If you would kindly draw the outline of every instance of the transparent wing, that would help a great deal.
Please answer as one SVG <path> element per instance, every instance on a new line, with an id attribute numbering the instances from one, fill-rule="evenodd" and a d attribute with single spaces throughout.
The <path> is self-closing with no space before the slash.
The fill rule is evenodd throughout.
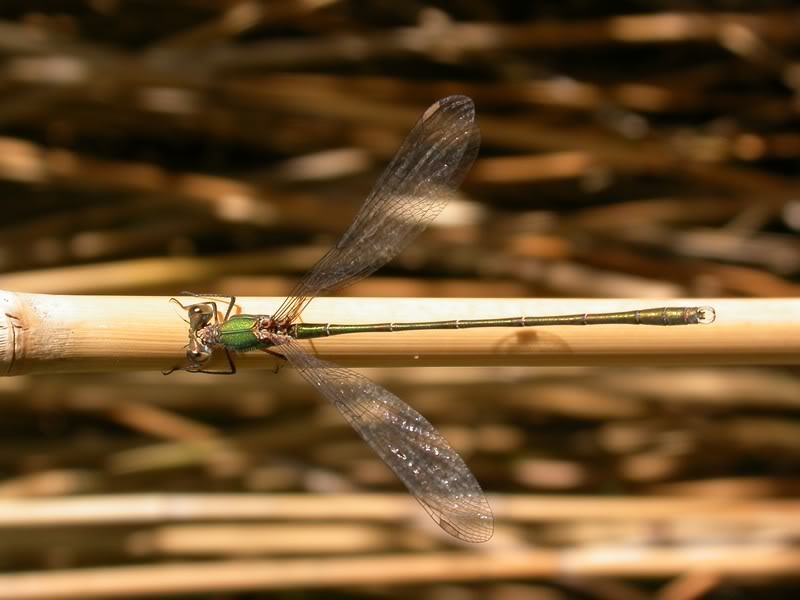
<path id="1" fill-rule="evenodd" d="M 462 459 L 437 430 L 421 415 L 389 391 L 356 372 L 319 359 L 307 353 L 289 338 L 282 338 L 276 351 L 282 353 L 304 378 L 308 381 L 337 408 L 359 434 L 394 472 L 433 519 L 442 529 L 459 539 L 470 542 L 484 542 L 491 538 L 494 530 L 493 516 L 487 500 L 478 482 Z"/>
<path id="2" fill-rule="evenodd" d="M 441 211 L 465 177 L 478 152 L 480 138 L 472 100 L 464 96 L 451 96 L 440 100 L 427 109 L 403 143 L 379 179 L 356 215 L 353 222 L 334 247 L 308 272 L 273 316 L 279 320 L 286 318 L 293 321 L 312 298 L 351 284 L 375 271 L 403 250 Z"/>

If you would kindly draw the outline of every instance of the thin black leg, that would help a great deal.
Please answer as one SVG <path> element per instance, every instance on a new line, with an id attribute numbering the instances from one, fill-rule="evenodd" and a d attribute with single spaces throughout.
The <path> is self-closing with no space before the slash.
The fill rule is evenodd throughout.
<path id="1" fill-rule="evenodd" d="M 274 373 L 277 374 L 280 370 L 288 361 L 284 355 L 278 352 L 271 350 L 267 348 L 261 348 L 260 350 L 274 357 L 278 358 L 281 362 L 277 363 L 275 367 Z"/>

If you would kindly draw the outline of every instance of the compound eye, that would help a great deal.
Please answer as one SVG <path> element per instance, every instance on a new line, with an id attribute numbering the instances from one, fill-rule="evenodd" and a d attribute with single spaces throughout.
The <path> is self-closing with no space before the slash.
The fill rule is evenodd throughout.
<path id="1" fill-rule="evenodd" d="M 189 350 L 187 353 L 187 357 L 194 363 L 204 363 L 208 361 L 211 357 L 211 353 L 207 351 L 201 350 Z"/>
<path id="2" fill-rule="evenodd" d="M 212 307 L 208 304 L 204 303 L 201 303 L 190 306 L 190 315 L 195 313 L 202 314 L 211 315 L 213 311 Z"/>
<path id="3" fill-rule="evenodd" d="M 193 329 L 199 329 L 208 324 L 213 316 L 213 310 L 211 306 L 207 304 L 197 304 L 190 307 L 188 313 L 190 324 Z"/>
<path id="4" fill-rule="evenodd" d="M 190 341 L 189 347 L 187 350 L 187 358 L 191 365 L 201 365 L 207 362 L 211 357 L 212 353 L 209 347 L 194 339 Z"/>

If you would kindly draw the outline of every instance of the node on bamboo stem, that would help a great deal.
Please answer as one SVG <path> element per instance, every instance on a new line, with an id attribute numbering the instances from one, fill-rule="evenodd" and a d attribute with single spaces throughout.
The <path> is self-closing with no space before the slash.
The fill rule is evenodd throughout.
<path id="1" fill-rule="evenodd" d="M 10 373 L 13 367 L 20 341 L 18 338 L 22 330 L 22 323 L 19 314 L 19 303 L 16 294 L 4 291 L 0 291 L 0 374 L 6 375 Z"/>

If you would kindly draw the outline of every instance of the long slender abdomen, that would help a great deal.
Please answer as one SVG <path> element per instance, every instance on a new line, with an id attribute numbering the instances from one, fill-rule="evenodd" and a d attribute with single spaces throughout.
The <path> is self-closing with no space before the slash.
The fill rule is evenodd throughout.
<path id="1" fill-rule="evenodd" d="M 567 315 L 520 317 L 493 319 L 451 320 L 443 321 L 358 324 L 294 324 L 288 334 L 297 339 L 307 339 L 355 333 L 382 332 L 394 332 L 416 330 L 434 330 L 503 327 L 528 327 L 551 326 L 617 324 L 669 326 L 713 323 L 715 319 L 715 310 L 710 307 L 661 307 L 648 309 L 608 313 L 590 313 Z"/>

